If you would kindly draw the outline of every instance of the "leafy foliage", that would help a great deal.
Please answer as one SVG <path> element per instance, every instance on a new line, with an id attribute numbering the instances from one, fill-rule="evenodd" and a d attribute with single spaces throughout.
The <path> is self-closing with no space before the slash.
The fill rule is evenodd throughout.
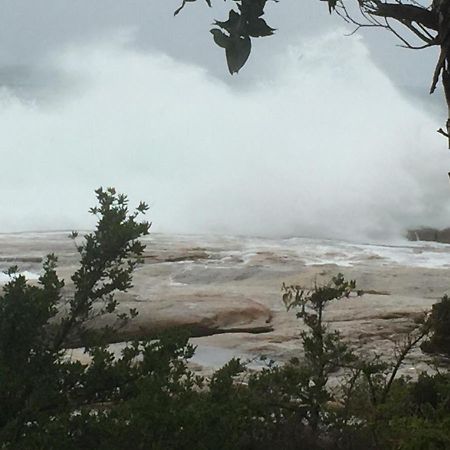
<path id="1" fill-rule="evenodd" d="M 10 269 L 11 281 L 5 285 L 0 300 L 0 447 L 4 449 L 114 449 L 132 448 L 198 450 L 226 449 L 267 450 L 275 448 L 319 450 L 336 449 L 387 450 L 450 449 L 450 377 L 447 371 L 434 374 L 422 374 L 417 381 L 397 376 L 398 370 L 408 352 L 433 328 L 435 337 L 444 331 L 442 305 L 434 308 L 430 320 L 406 337 L 393 361 L 360 357 L 326 321 L 326 308 L 334 301 L 353 301 L 362 294 L 354 281 L 347 281 L 340 274 L 324 285 L 307 290 L 295 285 L 283 287 L 283 300 L 288 310 L 294 310 L 303 325 L 298 355 L 283 366 L 267 359 L 262 370 L 250 371 L 242 361 L 234 358 L 208 378 L 195 374 L 187 365 L 195 350 L 186 337 L 173 332 L 126 344 L 118 356 L 105 344 L 105 334 L 94 336 L 85 323 L 99 315 L 116 311 L 115 292 L 127 290 L 132 284 L 132 274 L 144 249 L 139 237 L 148 233 L 150 224 L 136 220 L 148 208 L 143 204 L 130 214 L 126 197 L 117 194 L 114 189 L 96 191 L 99 205 L 90 211 L 98 216 L 97 229 L 82 239 L 73 234 L 80 256 L 80 266 L 73 276 L 74 294 L 68 298 L 62 292 L 64 282 L 58 278 L 56 256 L 47 256 L 38 285 L 30 285 L 14 268 Z M 84 363 L 71 360 L 64 349 L 76 338 L 85 342 L 90 361 Z M 129 320 L 134 312 L 118 321 Z"/>
<path id="2" fill-rule="evenodd" d="M 309 382 L 306 387 L 304 395 L 308 402 L 309 421 L 313 430 L 317 430 L 319 425 L 322 406 L 331 399 L 326 387 L 330 374 L 342 367 L 354 361 L 355 357 L 348 347 L 344 344 L 338 331 L 330 332 L 324 321 L 324 312 L 327 305 L 333 301 L 348 298 L 355 291 L 356 285 L 355 281 L 345 281 L 344 276 L 340 274 L 331 280 L 329 284 L 322 286 L 315 286 L 312 291 L 306 291 L 297 286 L 283 286 L 284 293 L 283 300 L 288 310 L 292 308 L 302 308 L 297 314 L 297 317 L 302 319 L 309 330 L 300 333 L 304 351 L 304 366 L 307 370 Z M 355 295 L 361 295 L 360 291 Z"/>
<path id="3" fill-rule="evenodd" d="M 251 38 L 255 38 L 269 36 L 273 34 L 275 29 L 271 28 L 262 17 L 267 0 L 233 0 L 236 6 L 237 10 L 231 8 L 227 21 L 214 21 L 215 27 L 210 30 L 213 36 L 214 42 L 225 51 L 228 68 L 231 74 L 237 73 L 245 64 L 250 56 L 251 48 Z M 175 11 L 175 15 L 178 14 L 188 1 L 192 2 L 197 0 L 183 0 L 182 5 Z M 211 7 L 211 1 L 207 0 L 208 5 Z"/>
<path id="4" fill-rule="evenodd" d="M 231 74 L 236 73 L 244 66 L 251 52 L 251 38 L 263 37 L 272 35 L 275 30 L 268 25 L 263 18 L 266 0 L 242 0 L 236 3 L 238 11 L 230 10 L 228 21 L 215 21 L 216 28 L 211 29 L 215 43 L 220 47 L 225 49 L 228 68 Z"/>
<path id="5" fill-rule="evenodd" d="M 448 45 L 448 38 L 449 22 L 448 13 L 450 6 L 449 0 L 433 0 L 431 7 L 412 0 L 400 0 L 392 2 L 384 2 L 376 0 L 319 0 L 327 3 L 329 13 L 335 12 L 347 23 L 354 26 L 358 29 L 364 27 L 375 27 L 385 29 L 392 33 L 408 48 L 423 48 L 441 44 L 445 58 Z M 275 32 L 275 28 L 270 27 L 262 17 L 265 13 L 267 0 L 232 0 L 233 6 L 229 12 L 228 21 L 215 21 L 216 27 L 211 30 L 215 43 L 225 50 L 228 67 L 231 74 L 238 72 L 246 62 L 250 54 L 251 48 L 251 38 L 270 36 Z M 424 42 L 424 47 L 416 47 L 408 41 L 396 27 L 392 25 L 390 21 L 395 21 L 415 38 Z M 437 66 L 431 91 L 434 91 L 439 75 L 444 68 L 442 59 Z M 175 16 L 188 4 L 197 0 L 183 0 L 181 5 L 175 12 Z M 207 6 L 212 7 L 212 0 L 206 0 Z"/>
<path id="6" fill-rule="evenodd" d="M 95 233 L 87 234 L 82 242 L 77 244 L 77 249 L 80 254 L 80 267 L 72 277 L 75 288 L 72 298 L 63 299 L 61 293 L 64 283 L 57 275 L 57 258 L 50 254 L 44 262 L 42 275 L 37 286 L 30 286 L 22 275 L 16 275 L 17 267 L 13 267 L 8 272 L 12 280 L 4 286 L 0 301 L 0 441 L 12 444 L 17 441 L 45 417 L 47 419 L 67 410 L 71 411 L 98 396 L 98 392 L 83 385 L 98 364 L 88 368 L 65 358 L 64 349 L 70 339 L 87 337 L 86 321 L 105 311 L 114 312 L 116 305 L 113 295 L 115 291 L 126 291 L 131 285 L 131 274 L 145 248 L 137 239 L 148 232 L 150 224 L 136 221 L 137 217 L 148 209 L 142 202 L 134 213 L 129 213 L 126 196 L 116 194 L 115 190 L 111 188 L 106 190 L 98 189 L 96 193 L 99 205 L 90 211 L 99 217 Z M 103 355 L 103 366 L 107 358 Z M 75 232 L 73 238 L 78 238 Z"/>
<path id="7" fill-rule="evenodd" d="M 433 305 L 429 319 L 429 323 L 432 333 L 432 335 L 430 339 L 422 344 L 422 349 L 427 352 L 432 353 L 439 353 L 450 357 L 450 299 L 446 294 L 441 300 L 441 301 Z"/>

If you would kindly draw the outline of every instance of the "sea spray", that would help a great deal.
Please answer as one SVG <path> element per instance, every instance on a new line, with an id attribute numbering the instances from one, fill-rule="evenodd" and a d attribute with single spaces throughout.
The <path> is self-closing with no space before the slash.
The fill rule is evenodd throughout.
<path id="1" fill-rule="evenodd" d="M 292 46 L 267 61 L 268 69 L 253 86 L 223 82 L 199 67 L 176 61 L 163 54 L 138 52 L 121 35 L 118 39 L 62 48 L 48 64 L 73 82 L 59 102 L 24 102 L 12 90 L 4 91 L 0 101 L 1 210 L 0 231 L 86 228 L 94 224 L 86 221 L 86 206 L 91 203 L 93 190 L 100 185 L 114 185 L 134 198 L 149 201 L 155 231 L 240 234 L 272 236 L 316 236 L 352 239 L 381 238 L 399 235 L 408 227 L 426 224 L 441 226 L 450 223 L 447 156 L 442 140 L 435 132 L 437 124 L 400 94 L 381 70 L 376 67 L 361 39 L 338 32 Z"/>

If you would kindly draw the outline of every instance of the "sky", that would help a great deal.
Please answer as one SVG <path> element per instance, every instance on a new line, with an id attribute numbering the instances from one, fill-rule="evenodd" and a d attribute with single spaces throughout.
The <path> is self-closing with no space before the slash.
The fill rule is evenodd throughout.
<path id="1" fill-rule="evenodd" d="M 381 239 L 400 235 L 409 226 L 449 224 L 446 142 L 434 132 L 446 120 L 442 94 L 427 95 L 436 56 L 435 50 L 415 51 L 399 48 L 394 37 L 380 30 L 362 30 L 355 35 L 319 1 L 302 2 L 287 0 L 267 5 L 267 22 L 278 31 L 273 37 L 254 40 L 251 58 L 239 75 L 229 76 L 223 52 L 214 45 L 208 31 L 213 20 L 225 18 L 228 3 L 218 2 L 211 10 L 200 0 L 187 6 L 177 17 L 172 16 L 178 1 L 44 0 L 0 0 L 0 155 L 2 159 L 0 232 L 84 227 L 93 225 L 85 213 L 93 199 L 93 190 L 100 185 L 114 185 L 133 200 L 148 200 L 156 232 L 221 233 L 275 236 L 313 235 L 351 239 Z"/>
<path id="2" fill-rule="evenodd" d="M 179 0 L 129 0 L 125 2 L 106 0 L 42 0 L 36 3 L 25 0 L 0 0 L 0 60 L 4 73 L 19 66 L 25 78 L 27 68 L 36 83 L 55 82 L 49 73 L 45 74 L 45 57 L 65 45 L 92 41 L 120 30 L 131 29 L 135 31 L 133 46 L 144 51 L 161 51 L 179 60 L 197 64 L 213 72 L 215 76 L 225 78 L 229 75 L 224 70 L 224 58 L 220 50 L 215 47 L 208 32 L 213 20 L 226 18 L 229 2 L 215 1 L 213 9 L 207 8 L 202 0 L 187 5 L 180 15 L 174 17 L 173 12 L 179 5 Z M 268 2 L 266 17 L 268 21 L 277 31 L 274 37 L 254 41 L 255 53 L 240 78 L 247 78 L 268 70 L 265 61 L 267 55 L 280 52 L 296 38 L 314 36 L 341 28 L 344 34 L 355 29 L 351 27 L 344 30 L 342 21 L 335 15 L 329 15 L 326 6 L 320 1 L 299 2 L 295 0 L 283 0 L 278 3 Z M 400 86 L 422 87 L 426 93 L 430 80 L 430 67 L 436 58 L 433 50 L 415 51 L 398 48 L 396 37 L 377 29 L 362 29 L 358 33 L 367 43 L 374 61 Z M 32 70 L 37 68 L 41 70 L 41 76 Z"/>

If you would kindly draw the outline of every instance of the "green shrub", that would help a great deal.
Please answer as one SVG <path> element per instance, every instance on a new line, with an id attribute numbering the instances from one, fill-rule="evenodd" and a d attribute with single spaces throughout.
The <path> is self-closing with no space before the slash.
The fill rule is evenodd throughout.
<path id="1" fill-rule="evenodd" d="M 188 336 L 173 332 L 128 343 L 117 357 L 105 344 L 116 330 L 110 328 L 93 334 L 85 325 L 99 314 L 116 312 L 115 292 L 127 290 L 131 285 L 133 271 L 145 249 L 138 237 L 148 233 L 149 223 L 137 221 L 137 216 L 147 210 L 142 203 L 135 212 L 129 214 L 127 198 L 110 189 L 96 192 L 99 205 L 90 211 L 98 216 L 97 229 L 80 240 L 73 234 L 80 256 L 80 266 L 73 276 L 74 293 L 69 299 L 62 296 L 63 281 L 57 277 L 57 258 L 53 255 L 47 256 L 38 285 L 31 285 L 11 268 L 11 282 L 6 284 L 0 297 L 0 447 L 4 449 L 73 449 L 120 450 L 126 448 L 165 450 L 271 450 L 275 448 L 315 450 L 450 450 L 450 377 L 447 370 L 434 375 L 421 374 L 416 381 L 398 376 L 399 368 L 409 352 L 432 330 L 431 343 L 445 342 L 448 298 L 434 307 L 430 320 L 406 336 L 391 359 L 358 356 L 326 322 L 326 310 L 329 303 L 360 296 L 354 281 L 346 281 L 342 275 L 335 276 L 328 284 L 307 290 L 297 286 L 284 286 L 283 300 L 288 310 L 295 309 L 304 326 L 299 335 L 299 355 L 283 366 L 268 360 L 262 371 L 250 372 L 240 360 L 233 359 L 206 379 L 189 370 L 188 361 L 196 349 L 188 343 Z M 66 357 L 64 348 L 75 341 L 83 342 L 92 360 L 88 365 L 73 361 Z M 132 319 L 136 311 L 118 315 L 118 323 Z M 338 389 L 329 382 L 338 371 L 340 384 Z"/>
<path id="2" fill-rule="evenodd" d="M 450 299 L 446 294 L 439 302 L 434 304 L 428 321 L 432 334 L 430 339 L 421 345 L 422 350 L 429 353 L 438 353 L 450 357 Z"/>

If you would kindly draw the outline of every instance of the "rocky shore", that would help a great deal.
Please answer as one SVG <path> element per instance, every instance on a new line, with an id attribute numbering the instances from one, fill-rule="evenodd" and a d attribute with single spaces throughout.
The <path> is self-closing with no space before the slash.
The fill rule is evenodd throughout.
<path id="1" fill-rule="evenodd" d="M 362 297 L 334 303 L 325 315 L 332 326 L 342 332 L 347 341 L 364 353 L 375 352 L 390 357 L 397 342 L 413 327 L 418 317 L 429 309 L 450 288 L 450 245 L 406 241 L 397 245 L 373 245 L 298 238 L 278 240 L 219 236 L 189 236 L 153 234 L 148 237 L 144 263 L 136 270 L 133 289 L 119 298 L 121 310 L 136 308 L 140 315 L 121 330 L 117 339 L 121 341 L 174 327 L 188 328 L 198 349 L 194 362 L 204 367 L 218 366 L 234 355 L 250 359 L 262 354 L 279 361 L 285 361 L 293 356 L 301 356 L 299 337 L 301 326 L 294 313 L 286 311 L 281 299 L 281 283 L 295 283 L 307 288 L 316 283 L 323 283 L 339 272 L 357 281 L 358 287 L 367 293 Z M 59 273 L 66 281 L 65 295 L 71 294 L 70 276 L 76 268 L 77 254 L 72 241 L 67 238 L 67 233 L 0 234 L 0 270 L 15 263 L 30 279 L 37 278 L 44 255 L 53 252 L 59 256 Z M 426 367 L 427 358 L 418 349 L 411 356 L 403 370 L 413 374 Z M 113 319 L 106 316 L 91 326 L 102 326 Z"/>
<path id="2" fill-rule="evenodd" d="M 407 235 L 407 239 L 411 241 L 431 241 L 443 243 L 450 243 L 450 228 L 438 229 L 430 227 L 423 227 L 421 228 L 408 230 Z"/>

